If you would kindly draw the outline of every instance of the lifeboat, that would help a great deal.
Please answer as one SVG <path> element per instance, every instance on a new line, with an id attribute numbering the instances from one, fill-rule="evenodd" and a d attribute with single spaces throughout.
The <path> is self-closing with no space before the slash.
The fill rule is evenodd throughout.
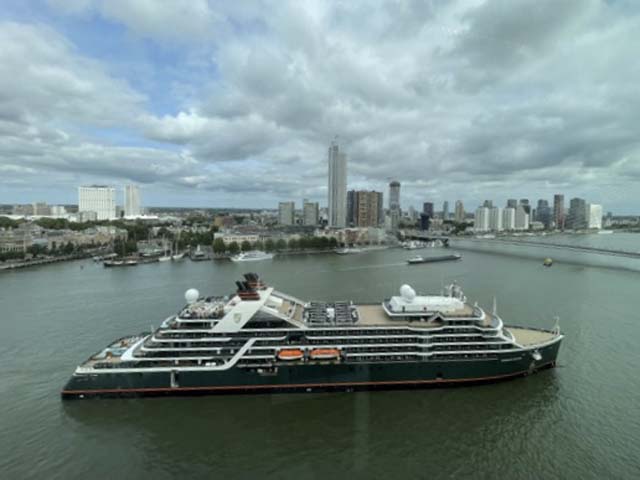
<path id="1" fill-rule="evenodd" d="M 277 357 L 281 360 L 290 361 L 299 360 L 303 358 L 304 354 L 302 350 L 298 349 L 286 349 L 278 352 Z"/>
<path id="2" fill-rule="evenodd" d="M 321 360 L 336 359 L 340 357 L 340 350 L 333 348 L 319 348 L 311 350 L 310 354 L 310 358 L 316 360 Z"/>

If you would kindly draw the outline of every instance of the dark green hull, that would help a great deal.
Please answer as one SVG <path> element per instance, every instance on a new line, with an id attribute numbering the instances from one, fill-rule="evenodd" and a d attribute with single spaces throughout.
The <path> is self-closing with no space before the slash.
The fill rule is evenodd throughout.
<path id="1" fill-rule="evenodd" d="M 430 360 L 418 362 L 358 363 L 317 363 L 279 364 L 273 372 L 260 372 L 256 369 L 235 367 L 224 371 L 183 371 L 173 374 L 169 371 L 124 373 L 115 369 L 109 373 L 73 375 L 62 392 L 63 398 L 69 398 L 177 395 L 262 393 L 289 392 L 345 391 L 381 389 L 415 388 L 493 382 L 530 374 L 542 369 L 555 366 L 561 338 L 555 342 L 537 349 L 541 357 L 538 361 L 533 358 L 532 351 L 513 352 L 501 354 L 498 358 L 475 358 L 451 360 Z"/>

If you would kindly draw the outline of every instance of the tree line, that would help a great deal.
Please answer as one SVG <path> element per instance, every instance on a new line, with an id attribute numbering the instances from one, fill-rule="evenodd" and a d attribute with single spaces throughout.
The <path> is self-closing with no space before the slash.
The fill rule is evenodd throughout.
<path id="1" fill-rule="evenodd" d="M 267 252 L 280 251 L 314 250 L 331 249 L 336 248 L 338 245 L 336 238 L 318 237 L 302 237 L 299 239 L 290 239 L 287 241 L 283 239 L 274 240 L 269 238 L 264 242 L 260 240 L 254 242 L 244 241 L 240 243 L 234 241 L 227 244 L 220 238 L 215 239 L 213 243 L 213 251 L 217 254 L 225 254 L 223 253 L 235 254 L 252 250 L 262 250 Z"/>

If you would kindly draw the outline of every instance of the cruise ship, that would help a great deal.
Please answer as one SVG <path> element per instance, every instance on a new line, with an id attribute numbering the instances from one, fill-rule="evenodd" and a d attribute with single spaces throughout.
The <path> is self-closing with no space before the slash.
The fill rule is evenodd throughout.
<path id="1" fill-rule="evenodd" d="M 186 304 L 178 313 L 165 319 L 156 331 L 119 338 L 78 366 L 62 391 L 63 398 L 87 398 L 91 397 L 268 392 L 350 391 L 364 389 L 410 388 L 490 382 L 527 375 L 554 366 L 563 337 L 557 324 L 550 330 L 505 325 L 496 310 L 495 300 L 492 313 L 468 302 L 460 286 L 452 283 L 439 295 L 419 295 L 408 285 L 400 286 L 399 294 L 375 303 L 355 303 L 348 301 L 305 301 L 278 291 L 264 283 L 257 274 L 248 273 L 236 285 L 236 291 L 226 296 L 201 296 L 195 288 L 185 292 Z"/>

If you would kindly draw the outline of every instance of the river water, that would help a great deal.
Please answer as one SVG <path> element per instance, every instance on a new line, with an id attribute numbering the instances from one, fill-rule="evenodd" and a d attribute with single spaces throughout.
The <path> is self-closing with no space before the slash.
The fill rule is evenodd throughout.
<path id="1" fill-rule="evenodd" d="M 407 266 L 404 260 L 413 253 L 397 249 L 342 256 L 332 254 L 286 257 L 258 263 L 204 262 L 162 263 L 123 269 L 106 269 L 87 260 L 0 274 L 0 357 L 2 364 L 0 387 L 0 478 L 250 478 L 465 478 L 640 478 L 640 324 L 640 269 L 612 257 L 573 253 L 563 262 L 563 251 L 525 246 L 476 247 L 460 243 L 461 262 Z M 193 397 L 62 402 L 58 393 L 77 364 L 118 336 L 150 329 L 183 305 L 183 292 L 192 286 L 204 293 L 230 293 L 234 280 L 250 267 L 279 289 L 305 299 L 376 301 L 395 293 L 404 282 L 420 291 L 438 292 L 442 284 L 457 279 L 470 299 L 489 308 L 495 294 L 499 312 L 507 323 L 551 328 L 557 314 L 565 336 L 557 367 L 523 379 L 485 386 L 392 392 Z M 639 250 L 640 235 L 606 235 L 607 246 Z M 575 237 L 582 244 L 601 246 L 602 238 Z M 541 266 L 545 255 L 557 259 L 552 269 Z"/>

